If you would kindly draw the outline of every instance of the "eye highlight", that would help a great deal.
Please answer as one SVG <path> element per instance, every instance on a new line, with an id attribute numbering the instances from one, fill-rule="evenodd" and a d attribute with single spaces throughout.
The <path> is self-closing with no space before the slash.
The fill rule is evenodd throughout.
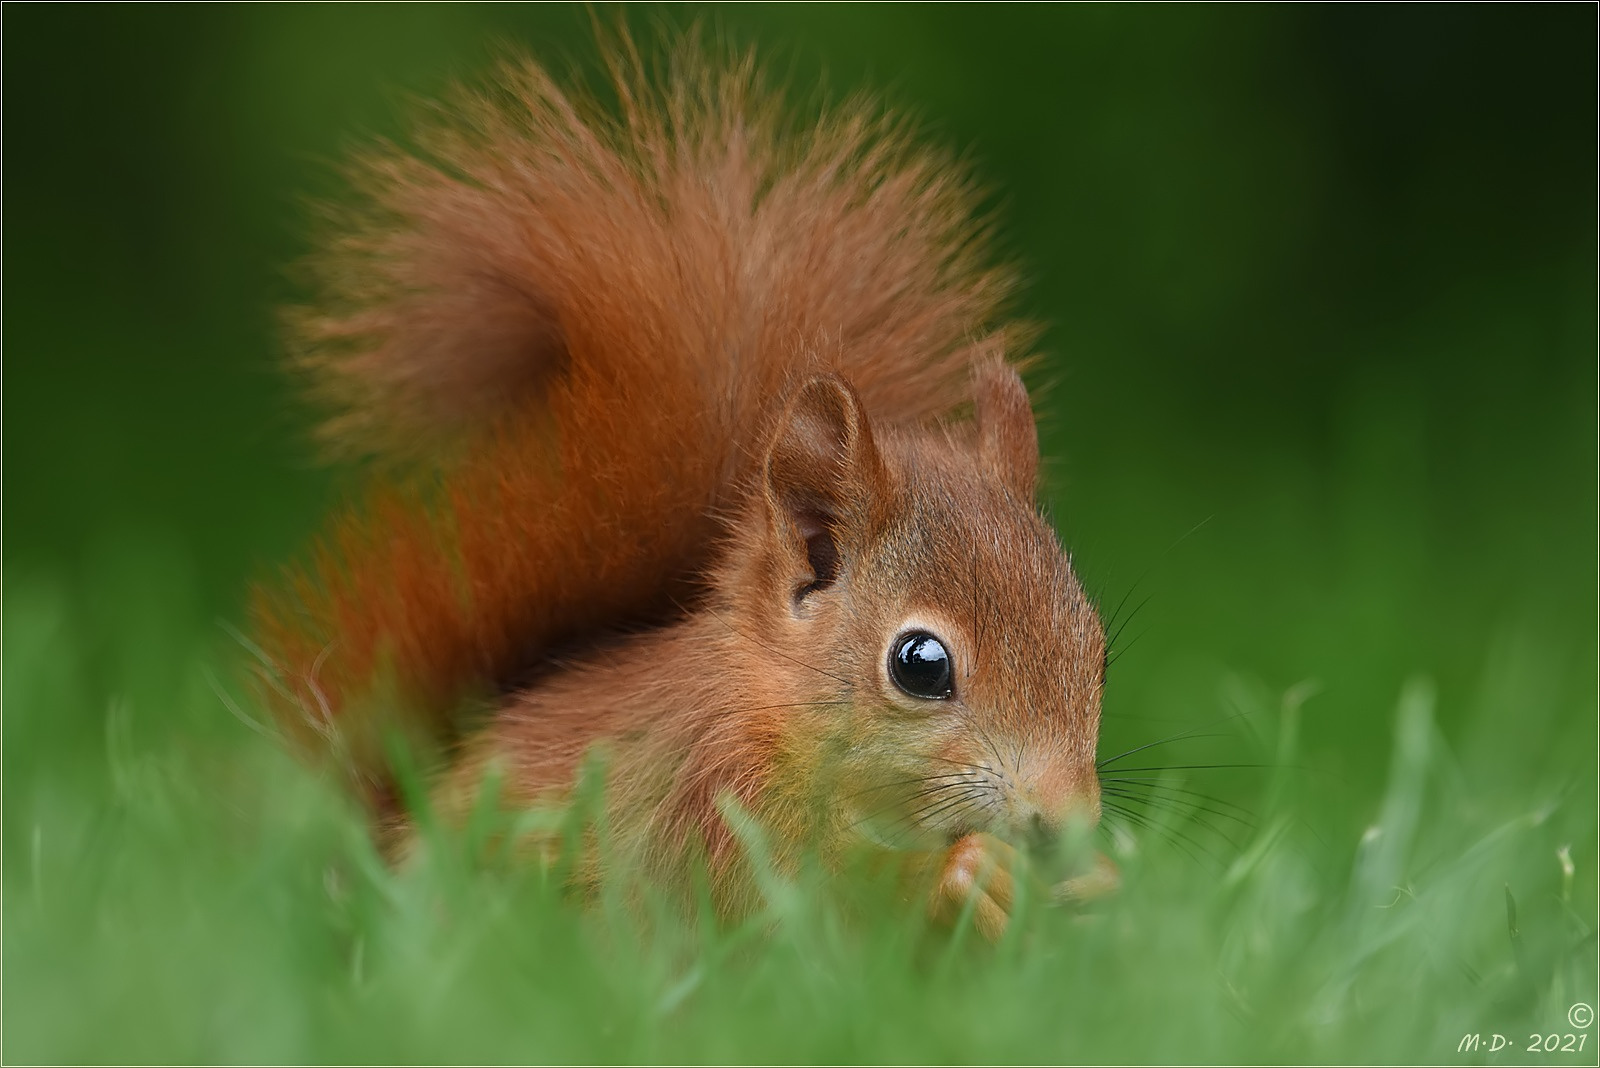
<path id="1" fill-rule="evenodd" d="M 925 631 L 913 631 L 898 638 L 890 649 L 889 673 L 896 686 L 909 695 L 925 699 L 943 699 L 952 695 L 953 669 L 950 654 L 942 642 L 934 635 Z"/>

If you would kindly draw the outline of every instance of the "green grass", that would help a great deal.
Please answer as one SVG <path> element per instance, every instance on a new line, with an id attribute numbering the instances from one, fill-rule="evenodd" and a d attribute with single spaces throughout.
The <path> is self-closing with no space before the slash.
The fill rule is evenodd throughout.
<path id="1" fill-rule="evenodd" d="M 1572 1003 L 1596 1004 L 1596 323 L 1594 9 L 1577 6 L 1108 8 L 1091 5 L 701 5 L 631 9 L 636 31 L 702 19 L 808 94 L 869 91 L 922 121 L 929 141 L 969 155 L 993 193 L 1001 237 L 1028 279 L 1019 312 L 1047 324 L 1036 394 L 1051 511 L 1092 595 L 1134 613 L 1108 683 L 1103 754 L 1193 731 L 1122 765 L 1165 767 L 1173 803 L 1121 838 L 1122 893 L 1082 914 L 1032 907 L 1001 948 L 944 944 L 893 913 L 845 922 L 811 885 L 779 893 L 774 916 L 731 932 L 575 907 L 540 881 L 441 841 L 428 865 L 398 875 L 376 863 L 352 806 L 260 732 L 231 637 L 247 577 L 295 553 L 329 510 L 347 475 L 313 468 L 271 310 L 301 297 L 284 274 L 309 248 L 304 198 L 343 195 L 335 166 L 352 147 L 401 132 L 407 101 L 482 72 L 497 41 L 593 69 L 588 13 L 559 5 L 21 5 L 8 14 L 4 418 L 4 1056 L 11 1061 L 759 1060 L 1596 1062 L 1593 1028 L 1582 1052 L 1526 1053 L 1529 1034 L 1565 1036 Z"/>
<path id="2" fill-rule="evenodd" d="M 1250 827 L 1173 807 L 1153 813 L 1167 831 L 1124 829 L 1109 836 L 1126 878 L 1121 894 L 1086 911 L 1028 905 L 1000 947 L 923 930 L 920 921 L 883 907 L 845 916 L 817 883 L 774 881 L 767 911 L 736 928 L 567 899 L 539 872 L 498 863 L 464 839 L 437 840 L 424 863 L 397 873 L 377 860 L 350 805 L 262 734 L 233 678 L 229 641 L 193 619 L 182 555 L 131 538 L 81 587 L 35 574 L 6 584 L 5 1055 L 10 1061 L 1199 1061 L 1593 1062 L 1592 1030 L 1584 1053 L 1522 1054 L 1530 1033 L 1569 1033 L 1568 1006 L 1595 998 L 1593 779 L 1530 779 L 1490 793 L 1440 735 L 1435 687 L 1419 676 L 1393 696 L 1392 734 L 1370 749 L 1388 767 L 1380 793 L 1352 796 L 1295 743 L 1305 691 L 1285 696 L 1240 686 L 1217 718 L 1248 730 L 1156 748 L 1167 765 L 1191 763 L 1192 743 L 1266 770 L 1172 772 L 1169 783 L 1233 798 L 1253 812 Z M 1560 699 L 1517 682 L 1547 673 L 1535 650 L 1525 650 L 1511 680 L 1485 681 L 1486 723 L 1512 733 L 1529 700 Z M 1456 1052 L 1466 1033 L 1509 1035 L 1514 1049 L 1494 1055 Z M 1327 836 L 1329 810 L 1370 821 L 1366 834 Z"/>

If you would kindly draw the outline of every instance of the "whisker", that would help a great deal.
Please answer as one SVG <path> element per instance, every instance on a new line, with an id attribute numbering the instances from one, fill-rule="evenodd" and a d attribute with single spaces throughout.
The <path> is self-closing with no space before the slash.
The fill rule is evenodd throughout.
<path id="1" fill-rule="evenodd" d="M 953 779 L 960 780 L 964 779 L 963 773 L 953 772 L 935 775 L 915 777 L 877 785 L 845 795 L 848 799 L 852 799 L 895 787 L 911 785 L 942 779 Z"/>
<path id="2" fill-rule="evenodd" d="M 1182 850 L 1198 863 L 1203 863 L 1195 851 L 1202 855 L 1213 865 L 1221 867 L 1222 862 L 1215 852 L 1180 829 L 1155 820 L 1147 814 L 1137 813 L 1127 807 L 1114 805 L 1103 806 L 1118 816 L 1161 836 L 1171 844 Z"/>
<path id="3" fill-rule="evenodd" d="M 969 721 L 969 724 L 984 744 L 997 765 L 1004 769 L 1005 763 L 998 750 L 999 748 L 985 729 L 975 721 Z M 986 772 L 993 774 L 995 769 L 985 767 Z"/>
<path id="4" fill-rule="evenodd" d="M 863 816 L 852 824 L 853 827 L 872 820 L 902 804 L 913 804 L 950 789 L 969 788 L 975 785 L 971 780 L 959 780 L 954 782 L 939 784 L 925 788 L 906 798 L 896 798 Z M 938 803 L 935 801 L 928 804 Z"/>
<path id="5" fill-rule="evenodd" d="M 954 797 L 948 799 L 938 798 L 907 816 L 908 821 L 926 823 L 950 808 L 978 796 L 993 789 L 987 784 L 976 783 L 967 787 Z"/>
<path id="6" fill-rule="evenodd" d="M 1116 793 L 1122 796 L 1139 797 L 1133 791 L 1139 789 L 1164 791 L 1169 794 L 1185 795 L 1184 803 L 1194 804 L 1186 798 L 1193 798 L 1222 807 L 1216 810 L 1217 814 L 1231 817 L 1245 823 L 1253 823 L 1254 815 L 1249 809 L 1198 791 L 1176 786 L 1171 786 L 1159 781 L 1109 780 L 1120 785 L 1125 789 L 1118 789 L 1102 784 L 1102 790 Z"/>
<path id="7" fill-rule="evenodd" d="M 948 758 L 935 755 L 930 755 L 926 759 L 939 761 L 956 767 L 987 774 L 991 770 L 982 766 L 970 763 L 953 760 Z"/>
<path id="8" fill-rule="evenodd" d="M 1243 846 L 1223 827 L 1215 823 L 1209 817 L 1231 819 L 1240 824 L 1243 830 L 1254 831 L 1253 822 L 1233 814 L 1210 808 L 1198 803 L 1178 798 L 1142 798 L 1127 794 L 1115 795 L 1123 801 L 1146 806 L 1146 811 L 1170 811 L 1200 826 L 1225 841 L 1236 850 L 1242 851 Z"/>
<path id="9" fill-rule="evenodd" d="M 1119 803 L 1141 805 L 1148 811 L 1169 811 L 1197 822 L 1222 834 L 1222 828 L 1213 826 L 1205 817 L 1231 821 L 1243 830 L 1254 830 L 1257 825 L 1255 814 L 1247 809 L 1196 791 L 1158 792 L 1159 787 L 1151 784 L 1103 788 L 1102 797 L 1109 796 L 1119 799 Z M 1140 789 L 1153 792 L 1140 793 Z"/>
<path id="10" fill-rule="evenodd" d="M 1150 599 L 1149 596 L 1117 627 L 1117 621 L 1124 606 L 1160 562 L 1176 548 L 1210 522 L 1214 514 L 1202 520 L 1170 544 L 1157 558 L 1135 581 L 1119 601 L 1105 625 L 1107 630 L 1116 627 L 1116 633 L 1108 642 L 1108 648 L 1114 648 L 1118 637 L 1127 624 Z M 1109 660 L 1114 661 L 1120 650 Z"/>
<path id="11" fill-rule="evenodd" d="M 896 829 L 903 827 L 907 833 L 914 830 L 920 825 L 925 826 L 937 816 L 951 809 L 968 803 L 982 796 L 993 788 L 987 783 L 973 783 L 954 798 L 945 799 L 940 798 L 931 803 L 903 816 L 890 826 L 890 834 L 895 833 Z"/>
<path id="12" fill-rule="evenodd" d="M 1129 790 L 1102 790 L 1101 793 L 1152 807 L 1166 806 L 1184 812 L 1209 812 L 1220 819 L 1231 820 L 1242 827 L 1255 827 L 1254 819 L 1244 812 L 1236 812 L 1224 807 L 1207 804 L 1200 799 L 1166 793 L 1144 794 Z"/>
<path id="13" fill-rule="evenodd" d="M 1145 773 L 1137 775 L 1116 775 L 1100 778 L 1102 784 L 1123 784 L 1137 788 L 1150 788 L 1154 787 L 1188 793 L 1219 803 L 1228 804 L 1241 811 L 1250 811 L 1247 806 L 1234 804 L 1212 795 L 1197 791 L 1185 785 L 1189 781 L 1185 779 L 1175 779 L 1171 776 L 1153 773 Z"/>
<path id="14" fill-rule="evenodd" d="M 1181 770 L 1249 769 L 1263 769 L 1270 770 L 1285 769 L 1311 771 L 1317 771 L 1318 769 L 1295 765 L 1262 764 L 1248 763 L 1217 763 L 1210 764 L 1172 765 L 1148 767 L 1120 768 L 1112 770 L 1123 772 L 1157 772 Z"/>
<path id="15" fill-rule="evenodd" d="M 1142 580 L 1142 575 L 1124 594 L 1113 611 L 1106 619 L 1105 626 L 1109 628 L 1115 625 L 1117 619 L 1126 603 L 1135 591 L 1138 585 Z"/>
<path id="16" fill-rule="evenodd" d="M 1106 660 L 1106 670 L 1111 667 L 1147 633 L 1147 631 L 1142 631 L 1136 635 L 1124 646 L 1112 648 Z"/>
<path id="17" fill-rule="evenodd" d="M 1223 717 L 1199 724 L 1189 729 L 1170 736 L 1137 746 L 1110 757 L 1102 759 L 1096 763 L 1096 768 L 1103 768 L 1127 757 L 1142 751 L 1188 738 L 1221 737 L 1231 737 L 1222 733 L 1198 733 L 1252 714 L 1247 712 L 1235 712 Z"/>
<path id="18" fill-rule="evenodd" d="M 1152 594 L 1144 598 L 1116 628 L 1116 629 L 1107 640 L 1107 646 L 1116 650 L 1116 644 L 1124 630 L 1137 616 L 1141 610 L 1149 604 L 1154 595 Z"/>
<path id="19" fill-rule="evenodd" d="M 908 821 L 906 825 L 908 830 L 913 830 L 917 824 L 929 829 L 938 829 L 931 826 L 937 818 L 953 810 L 958 814 L 972 802 L 983 796 L 986 791 L 974 788 L 952 799 L 932 810 L 920 813 L 915 820 Z"/>
<path id="20" fill-rule="evenodd" d="M 1178 735 L 1172 736 L 1138 746 L 1098 762 L 1096 768 L 1105 768 L 1114 762 L 1148 749 L 1184 740 L 1192 740 L 1216 738 L 1236 738 L 1236 735 L 1219 732 L 1196 733 L 1191 730 Z M 1107 770 L 1118 770 L 1113 767 Z"/>
<path id="21" fill-rule="evenodd" d="M 1108 805 L 1104 808 L 1113 818 L 1138 830 L 1147 831 L 1178 850 L 1203 867 L 1208 866 L 1205 861 L 1213 859 L 1208 857 L 1204 861 L 1200 854 L 1180 840 L 1166 826 L 1156 823 L 1148 817 L 1130 810 Z"/>

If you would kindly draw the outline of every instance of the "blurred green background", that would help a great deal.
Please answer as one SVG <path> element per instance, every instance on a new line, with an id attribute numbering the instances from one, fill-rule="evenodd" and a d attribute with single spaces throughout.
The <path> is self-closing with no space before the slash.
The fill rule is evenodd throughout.
<path id="1" fill-rule="evenodd" d="M 1377 816 L 1390 763 L 1395 705 L 1407 678 L 1433 681 L 1440 751 L 1480 812 L 1548 799 L 1577 814 L 1578 898 L 1593 907 L 1596 716 L 1596 13 L 1591 5 L 1507 8 L 816 6 L 628 8 L 635 29 L 703 21 L 806 91 L 821 79 L 836 96 L 865 87 L 921 119 L 927 138 L 965 150 L 992 191 L 1005 247 L 1025 265 L 1024 313 L 1048 323 L 1040 404 L 1051 507 L 1082 575 L 1106 605 L 1147 603 L 1125 634 L 1106 700 L 1106 752 L 1308 693 L 1298 728 L 1319 836 L 1348 845 Z M 303 414 L 278 371 L 274 310 L 296 294 L 286 269 L 307 249 L 309 199 L 340 194 L 334 167 L 352 145 L 402 131 L 408 102 L 480 73 L 497 44 L 514 43 L 550 63 L 594 66 L 588 14 L 578 7 L 377 6 L 87 7 L 29 4 L 6 12 L 4 441 L 6 962 L 11 1008 L 28 976 L 13 969 L 11 922 L 50 805 L 93 809 L 104 778 L 108 701 L 131 699 L 143 731 L 161 734 L 169 695 L 192 683 L 179 655 L 239 618 L 245 581 L 297 551 L 350 480 L 313 464 Z M 41 618 L 62 619 L 78 651 L 53 685 L 36 684 L 21 659 L 60 651 Z M 233 738 L 220 703 L 201 701 L 181 730 Z M 1247 797 L 1259 784 L 1245 772 L 1206 780 L 1215 794 Z M 1245 750 L 1224 743 L 1162 759 L 1228 759 Z M 1226 721 L 1248 744 L 1262 717 Z"/>

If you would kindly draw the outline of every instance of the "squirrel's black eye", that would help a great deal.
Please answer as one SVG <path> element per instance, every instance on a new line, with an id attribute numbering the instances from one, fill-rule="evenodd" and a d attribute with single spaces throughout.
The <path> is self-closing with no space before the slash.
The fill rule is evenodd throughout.
<path id="1" fill-rule="evenodd" d="M 891 650 L 889 665 L 890 675 L 897 686 L 908 694 L 919 698 L 936 699 L 950 697 L 953 674 L 950 655 L 940 640 L 931 634 L 919 631 L 907 634 L 898 639 Z"/>

